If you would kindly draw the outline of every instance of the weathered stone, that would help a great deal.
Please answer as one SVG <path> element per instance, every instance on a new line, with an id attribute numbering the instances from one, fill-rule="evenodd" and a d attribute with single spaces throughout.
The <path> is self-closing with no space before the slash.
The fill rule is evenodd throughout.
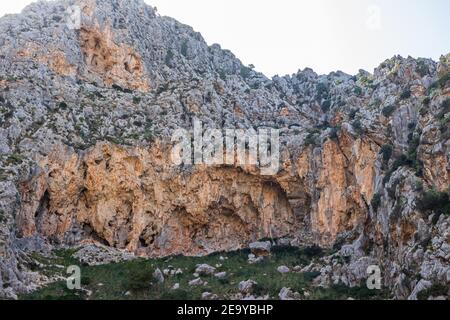
<path id="1" fill-rule="evenodd" d="M 108 264 L 131 260 L 135 258 L 135 256 L 128 252 L 119 250 L 109 247 L 98 244 L 94 244 L 92 245 L 88 245 L 83 247 L 76 252 L 73 257 L 77 259 L 82 263 L 86 265 L 93 266 Z"/>
<path id="2" fill-rule="evenodd" d="M 266 256 L 270 254 L 271 247 L 271 243 L 268 241 L 264 242 L 255 242 L 250 244 L 249 247 L 252 253 L 258 257 L 262 256 Z"/>
<path id="3" fill-rule="evenodd" d="M 249 264 L 255 264 L 263 261 L 264 260 L 264 256 L 257 257 L 253 254 L 249 254 L 248 259 Z"/>
<path id="4" fill-rule="evenodd" d="M 280 273 L 285 274 L 290 272 L 290 269 L 288 267 L 284 266 L 281 266 L 277 268 L 277 271 Z"/>
<path id="5" fill-rule="evenodd" d="M 299 293 L 295 292 L 294 292 L 289 288 L 284 288 L 286 287 L 282 288 L 279 294 L 280 301 L 281 300 L 300 300 L 301 296 Z"/>
<path id="6" fill-rule="evenodd" d="M 243 294 L 251 294 L 254 288 L 257 284 L 258 283 L 252 280 L 246 280 L 248 281 L 243 281 L 239 283 L 238 287 L 239 291 Z"/>
<path id="7" fill-rule="evenodd" d="M 219 272 L 221 273 L 216 273 L 214 276 L 219 279 L 223 279 L 227 278 L 227 272 Z"/>
<path id="8" fill-rule="evenodd" d="M 214 294 L 210 292 L 206 292 L 202 293 L 202 300 L 217 300 L 219 299 L 218 295 Z"/>
<path id="9" fill-rule="evenodd" d="M 189 281 L 189 286 L 202 286 L 206 283 L 200 278 L 196 278 L 196 279 Z"/>
<path id="10" fill-rule="evenodd" d="M 407 299 L 417 284 L 404 274 L 420 274 L 423 279 L 432 283 L 448 281 L 450 219 L 447 215 L 421 211 L 419 204 L 424 192 L 433 189 L 446 194 L 449 183 L 450 145 L 447 128 L 449 89 L 445 80 L 449 71 L 449 54 L 438 61 L 396 56 L 387 60 L 371 74 L 362 71 L 353 77 L 342 72 L 320 75 L 308 68 L 291 76 L 268 78 L 254 70 L 247 70 L 237 58 L 217 45 L 210 46 L 189 27 L 157 14 L 154 9 L 137 0 L 118 1 L 70 0 L 32 4 L 20 14 L 2 17 L 0 23 L 0 298 L 16 298 L 18 294 L 34 290 L 41 282 L 22 260 L 31 252 L 49 252 L 55 244 L 70 247 L 95 243 L 123 251 L 112 253 L 90 248 L 81 251 L 80 258 L 88 264 L 128 259 L 128 254 L 146 257 L 162 257 L 179 254 L 194 256 L 245 248 L 256 239 L 280 239 L 277 244 L 318 245 L 329 247 L 344 244 L 338 255 L 317 258 L 307 272 L 322 271 L 314 283 L 325 286 L 342 283 L 352 286 L 363 283 L 368 263 L 377 265 L 383 270 L 383 282 L 397 298 Z M 193 119 L 200 119 L 207 128 L 280 128 L 280 170 L 272 176 L 264 175 L 257 165 L 242 166 L 237 163 L 225 166 L 190 165 L 176 166 L 171 163 L 172 133 L 179 128 L 191 130 Z M 82 8 L 80 29 L 74 31 L 54 15 L 75 3 Z M 270 253 L 270 246 L 255 247 L 249 263 L 257 262 Z M 178 271 L 168 268 L 168 276 L 176 275 Z"/>
<path id="11" fill-rule="evenodd" d="M 205 276 L 212 275 L 216 272 L 216 268 L 213 267 L 206 264 L 200 264 L 202 265 L 197 265 L 196 270 L 196 274 L 197 274 L 201 276 Z"/>
<path id="12" fill-rule="evenodd" d="M 423 279 L 421 279 L 414 288 L 411 294 L 408 298 L 408 300 L 417 300 L 417 296 L 420 292 L 425 290 L 431 287 L 432 285 L 432 283 Z"/>
<path id="13" fill-rule="evenodd" d="M 172 287 L 171 289 L 174 290 L 178 290 L 180 288 L 180 284 L 179 283 L 175 283 Z"/>
<path id="14" fill-rule="evenodd" d="M 154 273 L 153 276 L 156 281 L 161 284 L 165 282 L 165 280 L 163 272 L 158 268 L 157 268 Z"/>

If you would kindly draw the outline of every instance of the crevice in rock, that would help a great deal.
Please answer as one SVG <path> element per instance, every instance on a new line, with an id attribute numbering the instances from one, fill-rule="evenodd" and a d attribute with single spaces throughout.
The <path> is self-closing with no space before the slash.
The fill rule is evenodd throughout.
<path id="1" fill-rule="evenodd" d="M 91 225 L 86 223 L 82 225 L 83 233 L 84 231 L 84 236 L 91 239 L 104 245 L 109 246 L 109 242 L 99 235 Z"/>
<path id="2" fill-rule="evenodd" d="M 80 154 L 68 154 L 61 157 L 50 156 L 44 163 L 50 162 L 51 174 L 43 175 L 41 185 L 49 185 L 40 200 L 40 205 L 30 206 L 21 214 L 25 217 L 32 215 L 36 222 L 23 224 L 27 229 L 27 237 L 36 232 L 53 241 L 70 244 L 89 239 L 110 246 L 149 256 L 165 256 L 175 254 L 195 255 L 241 248 L 253 241 L 268 237 L 279 238 L 297 233 L 306 215 L 300 189 L 295 190 L 296 200 L 289 199 L 289 194 L 275 177 L 269 178 L 251 174 L 239 168 L 229 167 L 215 167 L 199 168 L 180 177 L 178 172 L 159 155 L 161 151 L 157 149 L 154 153 L 136 148 L 126 148 L 104 143 Z M 37 196 L 30 193 L 35 204 Z M 35 190 L 31 184 L 26 189 Z M 37 225 L 37 230 L 32 229 Z"/>

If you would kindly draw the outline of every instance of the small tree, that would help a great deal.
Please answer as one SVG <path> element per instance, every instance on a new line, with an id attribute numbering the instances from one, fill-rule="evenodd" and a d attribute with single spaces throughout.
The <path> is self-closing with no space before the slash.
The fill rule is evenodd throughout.
<path id="1" fill-rule="evenodd" d="M 372 202 L 371 200 L 371 205 L 375 213 L 376 212 L 377 212 L 379 207 L 381 204 L 381 198 L 380 194 L 376 193 L 373 197 Z"/>
<path id="2" fill-rule="evenodd" d="M 403 91 L 400 97 L 401 100 L 405 100 L 410 98 L 412 93 L 411 94 L 411 90 L 409 89 L 407 89 Z"/>
<path id="3" fill-rule="evenodd" d="M 382 113 L 386 118 L 390 117 L 393 113 L 395 111 L 395 107 L 393 106 L 388 106 L 384 108 L 383 107 Z"/>
<path id="4" fill-rule="evenodd" d="M 383 158 L 383 164 L 387 165 L 392 156 L 393 150 L 393 146 L 391 145 L 386 144 L 381 147 L 380 153 L 382 154 Z"/>

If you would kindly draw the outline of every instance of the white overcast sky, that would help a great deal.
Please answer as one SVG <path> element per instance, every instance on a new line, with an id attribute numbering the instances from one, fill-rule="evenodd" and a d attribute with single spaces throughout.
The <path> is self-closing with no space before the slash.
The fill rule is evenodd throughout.
<path id="1" fill-rule="evenodd" d="M 338 70 L 353 74 L 362 68 L 370 72 L 384 60 L 397 54 L 438 59 L 440 55 L 450 53 L 450 0 L 444 0 L 202 0 L 144 0 L 149 4 L 157 7 L 160 14 L 173 17 L 201 32 L 208 44 L 218 43 L 224 48 L 229 49 L 246 64 L 254 64 L 258 70 L 269 76 L 295 73 L 299 69 L 310 67 L 319 73 L 327 73 Z M 19 12 L 32 0 L 2 0 L 0 7 L 0 15 Z"/>

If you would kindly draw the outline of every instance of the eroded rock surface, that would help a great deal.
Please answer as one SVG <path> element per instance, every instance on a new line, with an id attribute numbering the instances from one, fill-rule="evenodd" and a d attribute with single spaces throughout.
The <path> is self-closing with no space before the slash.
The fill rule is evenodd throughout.
<path id="1" fill-rule="evenodd" d="M 241 168 L 210 168 L 184 173 L 167 161 L 168 154 L 156 147 L 152 151 L 141 148 L 124 148 L 108 144 L 101 144 L 81 156 L 70 154 L 69 150 L 59 149 L 41 161 L 41 167 L 45 173 L 21 186 L 24 203 L 18 217 L 18 231 L 21 236 L 30 237 L 37 233 L 64 243 L 73 244 L 88 237 L 113 247 L 124 249 L 146 256 L 165 256 L 173 254 L 195 255 L 240 248 L 252 241 L 266 237 L 280 237 L 297 232 L 302 218 L 294 215 L 286 194 L 275 180 L 243 172 Z"/>
<path id="2" fill-rule="evenodd" d="M 265 238 L 290 237 L 290 244 L 315 244 L 335 249 L 337 253 L 303 269 L 321 273 L 314 281 L 323 286 L 342 283 L 353 287 L 364 283 L 368 265 L 377 264 L 383 271 L 383 283 L 396 298 L 413 298 L 428 284 L 445 283 L 449 278 L 449 240 L 448 195 L 450 165 L 449 54 L 439 60 L 394 57 L 383 62 L 372 74 L 362 71 L 354 76 L 339 72 L 319 76 L 308 68 L 290 76 L 269 78 L 241 63 L 233 54 L 217 45 L 208 46 L 200 34 L 170 18 L 159 16 L 153 8 L 138 0 L 117 1 L 71 0 L 32 4 L 19 15 L 5 16 L 0 22 L 0 297 L 10 298 L 36 288 L 36 275 L 26 268 L 28 253 L 61 246 L 73 246 L 92 241 L 141 256 L 158 257 L 176 254 L 195 255 L 246 247 L 252 242 Z M 280 170 L 275 176 L 263 176 L 255 167 L 223 166 L 174 166 L 170 160 L 172 132 L 181 128 L 192 130 L 194 120 L 199 120 L 209 129 L 243 129 L 276 128 L 280 130 Z M 79 5 L 82 13 L 80 28 L 68 28 L 65 14 L 69 5 Z"/>

